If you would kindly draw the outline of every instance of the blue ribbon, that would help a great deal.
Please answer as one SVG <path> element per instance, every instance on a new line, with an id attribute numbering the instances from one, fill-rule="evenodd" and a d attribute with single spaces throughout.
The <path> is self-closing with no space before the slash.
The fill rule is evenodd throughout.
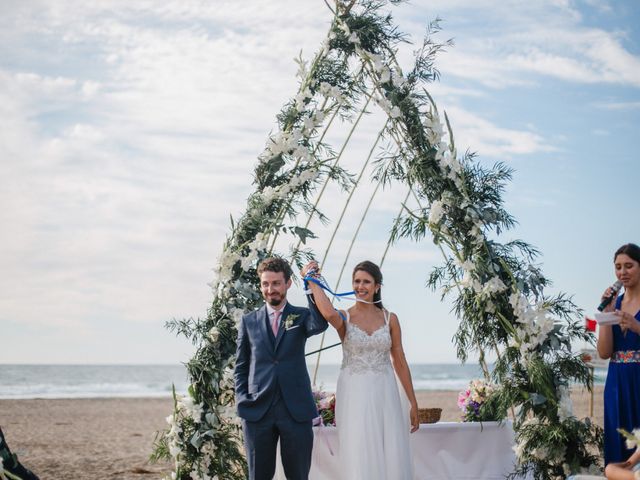
<path id="1" fill-rule="evenodd" d="M 340 293 L 333 292 L 328 286 L 325 281 L 323 277 L 317 278 L 309 275 L 304 278 L 304 284 L 305 290 L 308 290 L 308 282 L 310 281 L 314 283 L 326 291 L 331 295 L 338 298 L 338 300 L 341 300 L 341 297 L 347 297 L 345 296 L 355 295 L 355 291 L 352 291 Z"/>

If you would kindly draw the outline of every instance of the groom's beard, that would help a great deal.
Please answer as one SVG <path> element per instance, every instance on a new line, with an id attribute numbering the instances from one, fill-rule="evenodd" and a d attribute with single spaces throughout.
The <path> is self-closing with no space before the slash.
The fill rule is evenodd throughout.
<path id="1" fill-rule="evenodd" d="M 282 304 L 286 298 L 286 296 L 285 295 L 277 294 L 273 294 L 265 298 L 266 302 L 270 304 L 272 306 L 276 307 Z"/>

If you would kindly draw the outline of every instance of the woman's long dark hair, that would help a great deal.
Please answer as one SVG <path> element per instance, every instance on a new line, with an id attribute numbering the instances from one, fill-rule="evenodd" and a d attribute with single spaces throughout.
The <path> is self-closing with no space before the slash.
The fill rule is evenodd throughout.
<path id="1" fill-rule="evenodd" d="M 381 301 L 381 289 L 383 277 L 380 269 L 377 265 L 370 261 L 363 261 L 355 266 L 352 275 L 352 280 L 355 275 L 357 271 L 363 271 L 369 274 L 373 277 L 375 283 L 379 286 L 373 298 L 375 304 L 378 308 L 383 309 L 383 305 Z"/>
<path id="2" fill-rule="evenodd" d="M 617 256 L 621 254 L 625 254 L 640 264 L 640 248 L 637 244 L 629 243 L 620 247 L 615 253 L 614 258 L 614 263 L 617 257 Z"/>

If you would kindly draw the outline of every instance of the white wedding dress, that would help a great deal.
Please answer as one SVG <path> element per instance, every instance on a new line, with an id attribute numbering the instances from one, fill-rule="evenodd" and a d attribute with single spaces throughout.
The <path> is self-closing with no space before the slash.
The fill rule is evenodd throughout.
<path id="1" fill-rule="evenodd" d="M 339 462 L 343 480 L 411 480 L 413 476 L 412 456 L 409 442 L 410 426 L 406 396 L 396 379 L 390 358 L 391 339 L 389 325 L 389 312 L 385 310 L 385 324 L 370 335 L 351 322 L 347 311 L 345 336 L 343 340 L 343 361 L 337 385 L 336 420 L 339 442 Z"/>

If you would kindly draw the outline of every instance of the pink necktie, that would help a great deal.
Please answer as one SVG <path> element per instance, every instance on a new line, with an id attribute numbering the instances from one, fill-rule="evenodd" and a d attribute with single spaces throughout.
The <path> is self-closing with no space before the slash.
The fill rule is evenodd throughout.
<path id="1" fill-rule="evenodd" d="M 274 311 L 273 314 L 272 325 L 271 325 L 274 336 L 278 336 L 277 335 L 279 324 L 279 320 L 282 312 L 280 311 Z"/>

